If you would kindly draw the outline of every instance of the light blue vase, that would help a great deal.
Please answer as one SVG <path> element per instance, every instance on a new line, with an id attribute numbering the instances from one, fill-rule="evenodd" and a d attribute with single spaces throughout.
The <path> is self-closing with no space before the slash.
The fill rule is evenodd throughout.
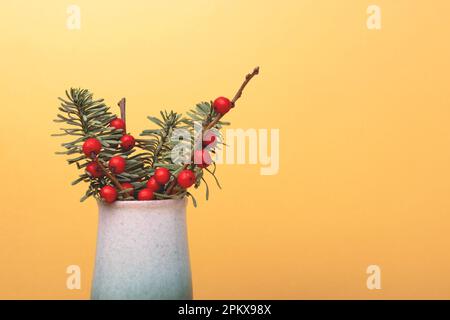
<path id="1" fill-rule="evenodd" d="M 98 234 L 94 275 L 91 294 L 91 299 L 192 299 L 192 282 L 187 237 L 186 214 L 186 198 L 177 200 L 127 201 L 117 201 L 111 204 L 98 202 L 99 212 Z"/>

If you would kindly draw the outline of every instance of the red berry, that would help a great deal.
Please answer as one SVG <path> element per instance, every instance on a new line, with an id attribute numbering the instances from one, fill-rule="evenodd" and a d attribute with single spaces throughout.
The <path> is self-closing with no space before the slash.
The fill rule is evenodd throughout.
<path id="1" fill-rule="evenodd" d="M 208 150 L 203 149 L 201 150 L 195 150 L 194 155 L 194 162 L 197 166 L 201 168 L 205 168 L 209 166 L 212 162 L 212 160 Z"/>
<path id="2" fill-rule="evenodd" d="M 103 176 L 103 172 L 97 162 L 93 161 L 94 162 L 90 162 L 86 167 L 86 171 L 91 177 L 98 178 Z"/>
<path id="3" fill-rule="evenodd" d="M 217 138 L 215 134 L 211 132 L 208 132 L 203 136 L 202 147 L 205 148 L 209 146 L 209 147 L 213 147 L 215 146 L 217 142 Z"/>
<path id="4" fill-rule="evenodd" d="M 83 144 L 82 148 L 83 152 L 86 156 L 86 157 L 91 158 L 95 157 L 100 151 L 102 146 L 101 145 L 100 141 L 94 138 L 88 138 Z"/>
<path id="5" fill-rule="evenodd" d="M 126 163 L 125 159 L 120 156 L 113 156 L 109 161 L 109 167 L 111 171 L 115 174 L 120 174 L 124 172 L 125 170 Z"/>
<path id="6" fill-rule="evenodd" d="M 115 128 L 116 129 L 120 129 L 125 130 L 125 124 L 124 120 L 119 118 L 115 118 L 110 122 L 110 126 Z"/>
<path id="7" fill-rule="evenodd" d="M 232 104 L 230 100 L 228 98 L 224 97 L 219 97 L 215 99 L 213 103 L 214 110 L 218 113 L 223 115 L 224 114 L 228 112 L 231 108 Z"/>
<path id="8" fill-rule="evenodd" d="M 152 200 L 154 198 L 154 194 L 153 191 L 148 188 L 147 188 L 140 190 L 138 194 L 138 200 L 142 200 L 140 201 L 147 200 Z"/>
<path id="9" fill-rule="evenodd" d="M 102 198 L 103 198 L 105 202 L 110 203 L 114 202 L 117 198 L 117 192 L 115 188 L 111 186 L 108 185 L 103 187 L 100 190 L 100 194 Z"/>
<path id="10" fill-rule="evenodd" d="M 177 178 L 177 181 L 180 186 L 186 189 L 193 185 L 195 182 L 195 175 L 193 171 L 188 169 L 185 169 L 180 172 Z"/>
<path id="11" fill-rule="evenodd" d="M 134 187 L 131 183 L 125 182 L 126 183 L 122 183 L 121 185 L 123 189 L 127 190 L 132 189 L 127 193 L 131 196 L 133 196 L 134 192 Z"/>
<path id="12" fill-rule="evenodd" d="M 120 140 L 121 142 L 121 146 L 124 151 L 127 151 L 132 149 L 135 145 L 135 140 L 133 136 L 126 134 L 122 136 Z"/>
<path id="13" fill-rule="evenodd" d="M 148 181 L 146 184 L 147 188 L 153 191 L 157 191 L 159 190 L 161 186 L 160 185 L 156 180 L 154 176 L 152 176 Z"/>
<path id="14" fill-rule="evenodd" d="M 170 173 L 168 169 L 163 167 L 160 167 L 156 169 L 154 175 L 155 179 L 160 185 L 164 185 L 169 181 L 170 177 Z"/>

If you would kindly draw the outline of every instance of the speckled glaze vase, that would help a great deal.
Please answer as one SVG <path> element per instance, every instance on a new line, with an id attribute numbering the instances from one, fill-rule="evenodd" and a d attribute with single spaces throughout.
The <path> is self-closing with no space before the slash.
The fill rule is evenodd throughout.
<path id="1" fill-rule="evenodd" d="M 94 274 L 91 295 L 91 299 L 192 299 L 192 285 L 187 236 L 186 215 L 186 198 L 177 200 L 129 201 L 117 201 L 111 204 L 98 201 L 99 211 L 98 234 Z"/>

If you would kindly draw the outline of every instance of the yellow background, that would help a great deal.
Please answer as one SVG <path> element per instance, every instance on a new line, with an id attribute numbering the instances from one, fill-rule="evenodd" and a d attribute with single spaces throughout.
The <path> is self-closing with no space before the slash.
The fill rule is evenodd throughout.
<path id="1" fill-rule="evenodd" d="M 212 200 L 205 203 L 203 190 L 198 191 L 199 208 L 189 207 L 189 236 L 195 298 L 450 298 L 450 125 L 450 57 L 449 1 L 278 0 L 102 1 L 2 1 L 0 25 L 0 99 L 1 107 L 0 136 L 1 163 L 0 222 L 0 298 L 88 298 L 95 250 L 97 215 L 96 201 L 78 202 L 85 186 L 70 187 L 77 171 L 54 153 L 63 140 L 49 137 L 59 126 L 52 122 L 57 110 L 57 98 L 70 86 L 87 87 L 113 107 L 123 95 L 128 99 L 128 127 L 135 135 L 150 125 L 145 116 L 155 114 L 163 107 L 184 111 L 198 102 L 222 95 L 232 96 L 246 73 L 259 64 L 262 72 L 249 86 L 237 108 L 227 116 L 234 128 L 280 128 L 280 174 L 273 176 L 261 176 L 257 165 L 221 165 L 218 171 L 224 190 L 212 189 Z M 82 266 L 82 290 L 66 290 L 66 267 L 72 263 Z M 372 3 L 382 7 L 382 30 L 376 31 L 366 29 L 367 8 Z M 372 264 L 381 266 L 382 290 L 367 290 L 366 267 Z M 66 29 L 66 7 L 73 3 L 81 7 L 81 30 Z"/>

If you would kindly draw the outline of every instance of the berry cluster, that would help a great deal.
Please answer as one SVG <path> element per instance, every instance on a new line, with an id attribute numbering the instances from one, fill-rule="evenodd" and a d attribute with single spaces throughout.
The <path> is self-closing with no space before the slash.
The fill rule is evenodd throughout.
<path id="1" fill-rule="evenodd" d="M 93 178 L 100 178 L 109 173 L 99 163 L 98 155 L 101 153 L 102 146 L 99 140 L 95 138 L 88 138 L 83 144 L 82 148 L 84 155 L 88 158 L 93 160 L 86 165 L 86 172 Z M 120 156 L 114 156 L 109 159 L 108 166 L 111 174 L 116 175 L 125 172 L 126 164 L 126 160 Z M 118 196 L 117 190 L 113 186 L 107 185 L 100 188 L 100 195 L 105 202 L 111 203 L 117 200 Z M 128 134 L 123 134 L 120 140 L 120 146 L 123 151 L 128 151 L 135 147 L 135 140 L 133 136 Z M 110 123 L 110 127 L 125 132 L 125 121 L 119 118 L 115 118 Z M 126 190 L 129 195 L 135 187 L 130 183 L 122 183 L 121 185 L 122 189 Z"/>

